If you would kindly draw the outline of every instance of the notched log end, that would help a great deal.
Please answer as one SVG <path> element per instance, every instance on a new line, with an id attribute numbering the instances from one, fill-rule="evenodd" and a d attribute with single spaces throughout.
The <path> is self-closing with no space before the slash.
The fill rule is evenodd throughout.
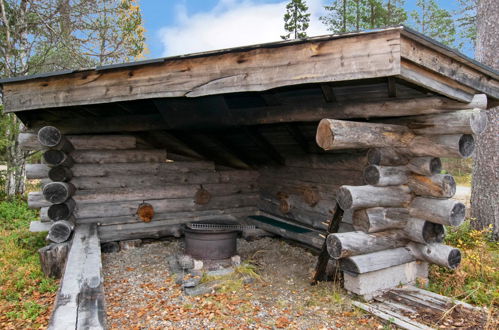
<path id="1" fill-rule="evenodd" d="M 466 208 L 464 204 L 459 202 L 456 202 L 452 208 L 450 216 L 450 224 L 453 226 L 458 226 L 462 224 L 465 218 L 465 210 Z"/>
<path id="2" fill-rule="evenodd" d="M 138 207 L 136 214 L 142 221 L 147 223 L 152 221 L 152 220 L 154 216 L 154 209 L 152 205 L 147 203 L 141 203 Z"/>
<path id="3" fill-rule="evenodd" d="M 438 174 L 441 172 L 442 166 L 441 159 L 437 157 L 433 157 L 430 161 L 430 170 L 431 174 Z"/>
<path id="4" fill-rule="evenodd" d="M 459 249 L 451 249 L 453 250 L 449 253 L 448 260 L 448 264 L 451 269 L 455 269 L 456 268 L 460 265 L 461 259 L 461 253 Z"/>
<path id="5" fill-rule="evenodd" d="M 371 185 L 375 185 L 379 182 L 380 178 L 380 173 L 378 167 L 375 165 L 370 165 L 365 168 L 363 174 L 364 180 L 367 184 Z"/>
<path id="6" fill-rule="evenodd" d="M 331 129 L 331 125 L 328 119 L 322 119 L 319 123 L 317 128 L 316 139 L 317 144 L 323 149 L 326 150 L 332 150 L 333 148 L 334 141 L 334 137 L 333 133 Z"/>
<path id="7" fill-rule="evenodd" d="M 472 135 L 465 134 L 464 133 L 459 140 L 459 152 L 460 154 L 463 158 L 467 158 L 471 156 L 475 148 L 475 143 L 474 139 Z"/>
<path id="8" fill-rule="evenodd" d="M 353 198 L 351 193 L 348 188 L 342 187 L 338 190 L 336 199 L 338 203 L 341 208 L 341 209 L 346 210 L 351 208 L 353 203 Z"/>
<path id="9" fill-rule="evenodd" d="M 327 238 L 327 249 L 329 254 L 331 258 L 338 259 L 344 257 L 346 256 L 342 254 L 342 247 L 341 240 L 337 238 L 334 234 L 330 234 Z"/>
<path id="10" fill-rule="evenodd" d="M 445 230 L 443 225 L 434 223 L 427 221 L 426 220 L 423 226 L 423 238 L 426 243 L 440 243 L 443 241 L 445 234 Z"/>
<path id="11" fill-rule="evenodd" d="M 54 147 L 58 145 L 61 141 L 62 139 L 62 135 L 60 131 L 56 127 L 50 126 L 46 126 L 41 128 L 38 132 L 38 140 L 42 146 L 49 147 Z"/>

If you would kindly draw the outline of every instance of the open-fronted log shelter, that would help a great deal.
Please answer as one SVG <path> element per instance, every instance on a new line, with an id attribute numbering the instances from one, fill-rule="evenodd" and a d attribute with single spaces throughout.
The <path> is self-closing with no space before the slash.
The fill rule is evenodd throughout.
<path id="1" fill-rule="evenodd" d="M 464 205 L 451 199 L 455 192 L 455 182 L 451 175 L 440 174 L 440 157 L 470 157 L 474 151 L 474 134 L 480 134 L 488 123 L 483 111 L 499 102 L 499 73 L 403 26 L 375 31 L 308 38 L 133 63 L 2 80 L 5 108 L 18 116 L 28 129 L 18 137 L 24 149 L 44 149 L 43 164 L 28 165 L 27 178 L 42 179 L 43 191 L 29 194 L 29 207 L 41 208 L 41 222 L 33 224 L 33 229 L 49 228 L 49 239 L 57 243 L 69 240 L 72 232 L 104 242 L 166 236 L 182 236 L 182 223 L 206 219 L 235 219 L 318 249 L 324 247 L 344 272 L 345 288 L 363 296 L 426 276 L 428 262 L 454 269 L 460 262 L 459 250 L 443 245 L 444 225 L 459 226 L 464 218 Z M 82 256 L 72 249 L 69 255 Z"/>

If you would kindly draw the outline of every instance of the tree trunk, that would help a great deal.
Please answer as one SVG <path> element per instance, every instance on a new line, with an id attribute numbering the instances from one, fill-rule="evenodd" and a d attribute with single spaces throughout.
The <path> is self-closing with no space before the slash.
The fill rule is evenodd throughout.
<path id="1" fill-rule="evenodd" d="M 25 182 L 25 160 L 28 154 L 21 149 L 17 140 L 17 136 L 21 128 L 22 124 L 13 114 L 7 114 L 7 120 L 6 135 L 9 142 L 6 155 L 7 165 L 7 176 L 6 193 L 9 195 L 23 194 L 25 189 L 24 180 Z"/>
<path id="2" fill-rule="evenodd" d="M 487 111 L 489 125 L 485 131 L 480 135 L 476 137 L 476 148 L 474 159 L 471 204 L 472 216 L 477 219 L 473 223 L 474 227 L 479 228 L 484 228 L 490 225 L 494 226 L 493 232 L 495 240 L 499 240 L 499 205 L 497 202 L 499 199 L 499 187 L 497 183 L 499 176 L 499 168 L 497 150 L 499 150 L 499 127 L 497 123 L 499 120 L 499 107 L 495 107 Z M 477 30 L 476 59 L 496 69 L 499 69 L 499 58 L 497 55 L 497 45 L 499 42 L 499 22 L 497 18 L 499 15 L 499 7 L 496 0 L 481 0 L 478 2 L 477 19 Z"/>

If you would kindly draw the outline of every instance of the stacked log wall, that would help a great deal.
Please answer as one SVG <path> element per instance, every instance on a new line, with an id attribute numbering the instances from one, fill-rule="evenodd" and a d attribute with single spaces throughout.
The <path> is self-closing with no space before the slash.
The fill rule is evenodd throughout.
<path id="1" fill-rule="evenodd" d="M 238 170 L 217 170 L 213 162 L 200 160 L 170 161 L 165 150 L 139 148 L 135 136 L 115 135 L 80 135 L 65 137 L 74 147 L 67 152 L 52 148 L 43 152 L 64 152 L 64 154 L 51 158 L 43 164 L 31 164 L 27 166 L 27 179 L 41 179 L 43 191 L 28 193 L 28 207 L 40 209 L 40 218 L 43 223 L 50 223 L 70 232 L 75 225 L 86 223 L 97 223 L 100 237 L 102 242 L 139 238 L 169 236 L 180 236 L 180 224 L 193 221 L 215 218 L 237 219 L 256 213 L 258 195 L 257 184 L 258 173 L 254 171 Z M 37 142 L 37 135 L 30 133 L 21 133 L 20 140 L 24 148 L 34 150 L 45 148 Z M 154 213 L 151 221 L 141 215 L 138 207 L 142 204 L 150 204 Z M 58 164 L 60 159 L 70 159 L 70 163 Z M 51 200 L 59 196 L 58 200 Z M 59 190 L 68 194 L 64 195 Z"/>

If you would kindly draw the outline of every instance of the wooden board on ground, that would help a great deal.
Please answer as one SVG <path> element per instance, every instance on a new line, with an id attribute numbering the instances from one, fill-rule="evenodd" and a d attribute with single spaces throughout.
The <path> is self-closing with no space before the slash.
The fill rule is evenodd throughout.
<path id="1" fill-rule="evenodd" d="M 476 307 L 460 301 L 415 287 L 410 285 L 400 288 L 394 288 L 377 297 L 370 303 L 352 302 L 355 306 L 398 326 L 404 329 L 430 329 L 443 327 L 446 328 L 474 328 L 479 329 L 485 327 L 487 320 L 487 313 L 486 309 Z"/>

